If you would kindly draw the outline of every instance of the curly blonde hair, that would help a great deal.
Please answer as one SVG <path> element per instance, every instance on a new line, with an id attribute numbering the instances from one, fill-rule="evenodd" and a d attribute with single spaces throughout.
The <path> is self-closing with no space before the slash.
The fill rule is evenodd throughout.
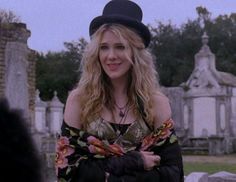
<path id="1" fill-rule="evenodd" d="M 145 119 L 152 127 L 153 123 L 153 116 L 151 109 L 153 104 L 152 97 L 153 94 L 159 91 L 159 86 L 157 73 L 154 66 L 153 57 L 145 47 L 142 38 L 134 31 L 122 25 L 116 24 L 105 24 L 98 29 L 91 38 L 91 42 L 87 46 L 82 61 L 82 72 L 80 80 L 76 89 L 81 97 L 80 96 L 81 104 L 81 120 L 85 128 L 92 121 L 100 117 L 103 105 L 109 108 L 114 108 L 114 100 L 112 92 L 113 89 L 110 81 L 101 67 L 99 59 L 99 46 L 104 32 L 108 30 L 111 31 L 120 38 L 121 42 L 127 41 L 132 51 L 132 67 L 130 70 L 129 83 L 127 93 L 129 100 L 134 109 L 134 112 L 137 117 L 145 117 Z M 143 111 L 146 114 L 142 115 L 140 114 L 140 103 Z"/>

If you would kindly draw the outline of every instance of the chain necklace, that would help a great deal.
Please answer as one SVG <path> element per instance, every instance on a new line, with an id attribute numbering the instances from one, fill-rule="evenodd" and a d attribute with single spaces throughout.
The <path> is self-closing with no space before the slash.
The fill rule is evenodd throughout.
<path id="1" fill-rule="evenodd" d="M 115 101 L 115 105 L 119 110 L 119 116 L 122 118 L 124 118 L 125 115 L 128 107 L 128 102 L 122 107 L 118 106 L 116 102 Z"/>
<path id="2" fill-rule="evenodd" d="M 121 127 L 122 123 L 124 123 L 126 119 L 129 112 L 129 108 L 130 109 L 128 105 L 126 104 L 125 106 L 120 109 L 119 107 L 119 111 L 120 110 L 119 114 L 120 118 L 119 122 L 115 122 L 118 124 L 116 125 L 114 125 L 116 129 L 116 132 L 117 136 L 121 136 L 121 134 L 122 128 L 121 130 L 122 126 Z"/>

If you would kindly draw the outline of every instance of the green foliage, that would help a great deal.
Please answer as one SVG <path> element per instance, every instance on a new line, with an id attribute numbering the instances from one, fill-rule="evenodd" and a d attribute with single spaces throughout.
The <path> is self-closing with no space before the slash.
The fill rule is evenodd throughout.
<path id="1" fill-rule="evenodd" d="M 212 20 L 211 18 L 211 14 L 205 7 L 196 7 L 198 18 L 194 20 L 189 20 L 178 28 L 169 22 L 170 23 L 165 24 L 158 22 L 156 26 L 150 26 L 152 37 L 152 41 L 150 45 L 150 48 L 156 59 L 156 66 L 159 74 L 161 86 L 177 86 L 188 79 L 194 67 L 194 56 L 200 49 L 202 45 L 201 38 L 205 30 L 209 36 L 209 45 L 212 51 L 216 56 L 216 66 L 218 70 L 231 73 L 236 75 L 236 13 L 229 15 L 221 15 Z"/>
<path id="2" fill-rule="evenodd" d="M 200 7 L 202 6 L 196 8 L 196 9 L 198 16 L 198 21 L 203 21 L 204 24 L 205 22 L 210 20 L 211 16 L 211 13 L 204 7 Z"/>
<path id="3" fill-rule="evenodd" d="M 18 17 L 15 13 L 11 11 L 7 11 L 2 9 L 0 9 L 0 23 L 19 23 L 21 22 L 20 17 Z"/>
<path id="4" fill-rule="evenodd" d="M 205 28 L 207 32 L 210 37 L 209 45 L 213 53 L 215 54 L 216 58 L 216 66 L 218 70 L 232 73 L 236 75 L 236 13 L 229 15 L 221 15 L 217 17 L 214 21 L 207 22 Z"/>
<path id="5" fill-rule="evenodd" d="M 87 43 L 84 39 L 80 39 L 78 43 L 64 43 L 68 51 L 56 52 L 48 52 L 46 55 L 40 54 L 37 55 L 36 68 L 36 88 L 40 90 L 40 95 L 43 100 L 50 100 L 53 96 L 53 92 L 57 90 L 58 96 L 64 103 L 68 95 L 68 91 L 72 90 L 76 85 L 79 78 L 79 68 L 82 55 L 84 48 Z"/>
<path id="6" fill-rule="evenodd" d="M 200 49 L 202 31 L 200 26 L 198 22 L 189 20 L 186 24 L 183 24 L 180 28 L 176 28 L 175 26 L 170 23 L 166 25 L 159 23 L 157 27 L 152 27 L 151 30 L 153 38 L 150 47 L 152 51 L 156 58 L 156 62 L 157 70 L 159 74 L 160 80 L 161 85 L 168 86 L 176 86 L 187 80 L 193 69 L 193 65 L 194 61 L 193 60 L 194 54 Z"/>

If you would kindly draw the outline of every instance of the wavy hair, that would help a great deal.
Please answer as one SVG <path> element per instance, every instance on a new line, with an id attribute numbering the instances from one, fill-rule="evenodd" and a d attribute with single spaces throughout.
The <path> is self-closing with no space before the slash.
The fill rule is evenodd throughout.
<path id="1" fill-rule="evenodd" d="M 128 42 L 132 52 L 132 66 L 130 70 L 130 75 L 127 93 L 129 100 L 134 109 L 134 112 L 137 117 L 144 117 L 151 127 L 153 124 L 153 116 L 151 109 L 153 104 L 152 95 L 159 92 L 159 87 L 158 76 L 154 65 L 153 58 L 149 51 L 145 47 L 141 37 L 134 31 L 122 25 L 116 24 L 105 24 L 98 29 L 91 38 L 91 42 L 87 46 L 84 53 L 82 61 L 82 73 L 77 88 L 76 88 L 80 96 L 81 104 L 81 121 L 83 121 L 83 125 L 86 129 L 87 124 L 99 117 L 103 106 L 110 108 L 114 108 L 114 100 L 112 92 L 113 90 L 111 83 L 108 77 L 102 69 L 99 59 L 99 46 L 104 32 L 108 30 L 111 31 L 120 38 L 121 42 Z M 140 103 L 144 114 L 140 115 Z"/>

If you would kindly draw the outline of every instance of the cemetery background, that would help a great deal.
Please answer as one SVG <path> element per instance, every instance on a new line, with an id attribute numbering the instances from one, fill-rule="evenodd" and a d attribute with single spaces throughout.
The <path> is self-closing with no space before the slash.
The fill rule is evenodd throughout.
<path id="1" fill-rule="evenodd" d="M 227 73 L 218 71 L 215 66 L 216 57 L 211 51 L 208 45 L 208 36 L 206 33 L 202 35 L 202 44 L 199 51 L 195 53 L 194 61 L 195 65 L 189 78 L 177 87 L 163 87 L 162 89 L 170 99 L 173 112 L 173 118 L 176 122 L 177 133 L 184 151 L 189 152 L 203 152 L 213 155 L 236 153 L 236 79 L 234 75 Z M 36 64 L 35 62 L 37 55 L 36 51 L 30 49 L 27 45 L 27 40 L 30 36 L 30 32 L 24 23 L 11 23 L 9 24 L 1 24 L 0 31 L 1 38 L 0 43 L 0 97 L 4 96 L 8 98 L 11 107 L 19 108 L 23 110 L 28 122 L 29 127 L 45 162 L 45 180 L 51 181 L 55 179 L 54 170 L 55 141 L 57 132 L 60 132 L 60 127 L 63 117 L 63 109 L 64 105 L 59 101 L 56 90 L 52 99 L 48 101 L 42 101 L 40 97 L 40 92 L 36 90 L 35 79 L 35 72 Z M 201 177 L 206 178 L 205 173 Z"/>

